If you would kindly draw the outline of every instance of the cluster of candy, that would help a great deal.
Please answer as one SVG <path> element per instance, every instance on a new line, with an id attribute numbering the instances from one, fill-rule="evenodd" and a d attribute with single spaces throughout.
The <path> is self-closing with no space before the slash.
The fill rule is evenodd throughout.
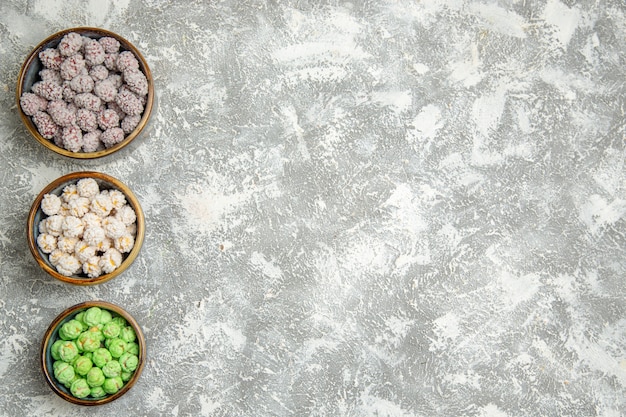
<path id="1" fill-rule="evenodd" d="M 92 307 L 81 312 L 61 326 L 58 332 L 59 339 L 52 344 L 51 351 L 54 377 L 70 391 L 77 398 L 100 398 L 117 393 L 132 376 L 139 363 L 139 345 L 135 342 L 136 336 L 134 329 L 129 325 L 124 318 L 99 307 Z"/>
<path id="2" fill-rule="evenodd" d="M 30 92 L 24 92 L 20 98 L 20 105 L 24 113 L 31 117 L 40 134 L 47 139 L 53 140 L 56 145 L 72 152 L 93 152 L 116 145 L 137 127 L 141 119 L 148 92 L 147 76 L 139 69 L 139 62 L 131 51 L 120 51 L 120 42 L 111 37 L 103 37 L 96 40 L 71 31 L 62 38 L 57 48 L 47 48 L 39 53 L 39 58 L 44 68 L 39 72 L 40 80 L 33 84 Z"/>
<path id="3" fill-rule="evenodd" d="M 40 222 L 37 244 L 41 251 L 47 254 L 50 262 L 61 275 L 70 276 L 82 273 L 91 278 L 95 278 L 105 273 L 110 273 L 119 267 L 123 260 L 123 254 L 131 251 L 134 246 L 136 233 L 136 212 L 127 202 L 124 194 L 116 189 L 100 190 L 98 183 L 92 178 L 82 178 L 77 183 L 65 186 L 60 196 L 53 194 L 44 194 L 41 203 L 41 210 L 47 217 Z"/>

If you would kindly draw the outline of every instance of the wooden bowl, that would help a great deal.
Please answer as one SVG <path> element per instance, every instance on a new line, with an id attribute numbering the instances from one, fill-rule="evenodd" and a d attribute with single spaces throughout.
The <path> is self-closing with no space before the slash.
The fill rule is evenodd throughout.
<path id="1" fill-rule="evenodd" d="M 92 285 L 106 282 L 118 276 L 131 265 L 138 255 L 142 246 L 145 235 L 145 218 L 138 200 L 131 190 L 119 180 L 106 174 L 92 171 L 82 171 L 68 174 L 56 179 L 45 187 L 33 202 L 27 219 L 27 239 L 29 248 L 33 256 L 42 269 L 54 278 L 67 283 L 78 285 Z M 93 178 L 98 183 L 100 190 L 115 189 L 123 193 L 129 205 L 134 209 L 136 216 L 136 229 L 135 242 L 131 251 L 123 255 L 123 260 L 119 267 L 111 272 L 92 278 L 82 274 L 78 275 L 66 276 L 58 272 L 49 259 L 48 255 L 41 250 L 37 244 L 37 237 L 39 233 L 39 224 L 46 216 L 41 209 L 41 202 L 45 194 L 54 194 L 59 195 L 67 185 L 74 184 L 84 178 Z"/>
<path id="2" fill-rule="evenodd" d="M 87 301 L 68 308 L 56 317 L 45 332 L 41 346 L 41 363 L 43 372 L 47 383 L 55 393 L 65 400 L 78 405 L 93 406 L 105 404 L 115 400 L 128 392 L 133 386 L 139 378 L 146 361 L 146 343 L 142 330 L 134 318 L 126 311 L 122 308 L 114 304 L 103 301 Z M 70 390 L 56 379 L 54 375 L 53 364 L 55 361 L 51 352 L 51 348 L 55 341 L 60 340 L 59 331 L 63 324 L 76 317 L 76 315 L 92 307 L 96 307 L 109 311 L 113 317 L 118 316 L 122 316 L 135 332 L 138 349 L 138 365 L 131 377 L 122 387 L 119 391 L 101 398 L 86 397 L 81 399 L 73 396 Z"/>
<path id="3" fill-rule="evenodd" d="M 103 29 L 90 27 L 78 27 L 64 30 L 53 34 L 46 38 L 31 51 L 22 66 L 18 77 L 16 91 L 17 106 L 20 116 L 28 131 L 38 142 L 58 155 L 80 160 L 93 160 L 111 155 L 127 147 L 146 129 L 151 116 L 155 100 L 154 83 L 153 77 L 146 61 L 137 48 L 127 40 L 117 34 Z M 31 118 L 23 112 L 20 103 L 20 99 L 23 93 L 31 91 L 32 85 L 40 80 L 39 73 L 43 66 L 38 56 L 41 51 L 58 46 L 62 37 L 71 32 L 75 32 L 87 37 L 98 39 L 102 37 L 111 37 L 117 39 L 120 43 L 120 51 L 131 51 L 136 57 L 139 63 L 139 68 L 144 74 L 148 81 L 148 94 L 141 119 L 135 130 L 126 136 L 123 141 L 109 148 L 93 152 L 73 152 L 58 146 L 52 141 L 45 138 L 39 133 Z"/>

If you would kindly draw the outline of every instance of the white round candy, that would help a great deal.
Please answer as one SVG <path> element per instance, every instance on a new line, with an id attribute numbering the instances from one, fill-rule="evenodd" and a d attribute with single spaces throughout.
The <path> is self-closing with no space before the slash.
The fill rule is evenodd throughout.
<path id="1" fill-rule="evenodd" d="M 81 219 L 77 217 L 73 216 L 68 216 L 64 218 L 62 229 L 65 236 L 72 237 L 78 237 L 82 235 L 84 230 L 84 225 Z"/>
<path id="2" fill-rule="evenodd" d="M 136 222 L 136 214 L 133 208 L 129 205 L 124 205 L 116 211 L 115 217 L 121 221 L 127 226 L 128 226 Z"/>
<path id="3" fill-rule="evenodd" d="M 83 240 L 76 243 L 74 251 L 76 256 L 80 262 L 85 262 L 92 257 L 96 255 L 96 248 L 88 244 Z"/>
<path id="4" fill-rule="evenodd" d="M 60 236 L 63 232 L 64 216 L 58 215 L 54 215 L 46 218 L 46 224 L 45 228 L 48 234 L 55 236 Z"/>
<path id="5" fill-rule="evenodd" d="M 47 254 L 51 253 L 53 251 L 57 248 L 57 239 L 55 236 L 48 234 L 40 234 L 37 238 L 37 244 L 41 251 Z"/>
<path id="6" fill-rule="evenodd" d="M 106 238 L 105 231 L 102 227 L 98 226 L 93 226 L 85 229 L 83 236 L 83 240 L 90 246 L 96 247 Z"/>
<path id="7" fill-rule="evenodd" d="M 58 238 L 57 245 L 58 249 L 66 253 L 72 254 L 76 245 L 76 244 L 79 240 L 77 237 L 61 236 Z"/>
<path id="8" fill-rule="evenodd" d="M 118 190 L 117 190 L 111 189 L 113 190 L 109 190 L 109 197 L 110 197 L 113 208 L 118 209 L 125 205 L 126 203 L 126 199 L 124 194 Z"/>
<path id="9" fill-rule="evenodd" d="M 42 199 L 41 204 L 41 208 L 44 214 L 51 216 L 59 213 L 59 211 L 61 208 L 62 200 L 57 196 L 53 194 L 45 194 Z"/>
<path id="10" fill-rule="evenodd" d="M 65 254 L 61 258 L 56 266 L 57 271 L 61 274 L 66 276 L 70 276 L 75 274 L 81 270 L 82 266 L 78 259 L 74 256 L 69 254 Z"/>
<path id="11" fill-rule="evenodd" d="M 113 240 L 115 248 L 122 253 L 129 253 L 132 249 L 134 245 L 134 238 L 129 234 L 125 234 L 120 237 L 116 239 Z"/>
<path id="12" fill-rule="evenodd" d="M 122 254 L 118 250 L 114 248 L 110 248 L 103 254 L 99 262 L 99 266 L 101 267 L 103 272 L 108 273 L 112 272 L 119 267 L 122 261 Z"/>
<path id="13" fill-rule="evenodd" d="M 103 227 L 105 231 L 107 237 L 112 239 L 116 239 L 124 235 L 126 231 L 126 225 L 116 218 L 114 217 L 109 217 L 103 220 Z"/>
<path id="14" fill-rule="evenodd" d="M 90 212 L 87 212 L 82 218 L 83 221 L 85 226 L 85 230 L 91 227 L 100 227 L 102 218 L 94 213 Z"/>
<path id="15" fill-rule="evenodd" d="M 78 197 L 73 199 L 68 203 L 69 207 L 70 215 L 81 218 L 90 211 L 90 200 L 85 197 Z"/>
<path id="16" fill-rule="evenodd" d="M 84 262 L 82 266 L 83 271 L 88 277 L 93 278 L 100 276 L 102 274 L 102 270 L 99 264 L 100 260 L 100 256 L 93 256 Z"/>
<path id="17" fill-rule="evenodd" d="M 59 249 L 56 249 L 49 254 L 48 258 L 51 264 L 56 267 L 60 261 L 61 258 L 67 254 Z"/>
<path id="18" fill-rule="evenodd" d="M 100 193 L 92 200 L 91 204 L 91 208 L 92 212 L 101 217 L 105 217 L 108 216 L 113 207 L 111 200 L 108 194 Z"/>
<path id="19" fill-rule="evenodd" d="M 64 187 L 61 197 L 64 201 L 68 203 L 73 199 L 79 197 L 79 196 L 76 185 L 75 184 L 71 184 Z"/>
<path id="20" fill-rule="evenodd" d="M 92 178 L 83 178 L 77 182 L 77 190 L 80 196 L 85 197 L 89 199 L 93 199 L 99 192 L 99 187 L 97 182 Z"/>

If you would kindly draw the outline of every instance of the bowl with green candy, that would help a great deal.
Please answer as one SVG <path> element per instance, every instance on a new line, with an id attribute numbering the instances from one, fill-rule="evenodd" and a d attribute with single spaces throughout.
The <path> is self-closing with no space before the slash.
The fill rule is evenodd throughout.
<path id="1" fill-rule="evenodd" d="M 41 356 L 43 372 L 47 383 L 58 396 L 74 404 L 91 406 L 109 403 L 123 395 L 134 385 L 143 370 L 146 354 L 145 338 L 139 325 L 131 315 L 119 306 L 105 301 L 88 301 L 68 308 L 55 318 L 48 328 L 42 341 Z"/>

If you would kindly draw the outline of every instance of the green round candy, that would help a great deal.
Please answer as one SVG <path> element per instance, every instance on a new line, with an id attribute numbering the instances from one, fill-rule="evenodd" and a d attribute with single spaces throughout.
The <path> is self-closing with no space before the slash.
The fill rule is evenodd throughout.
<path id="1" fill-rule="evenodd" d="M 91 327 L 100 324 L 100 322 L 102 311 L 99 307 L 94 306 L 86 310 L 83 319 L 85 323 L 86 324 Z"/>
<path id="2" fill-rule="evenodd" d="M 73 378 L 65 383 L 64 386 L 68 389 L 70 389 L 73 382 L 80 378 L 80 376 L 76 374 L 75 374 Z"/>
<path id="3" fill-rule="evenodd" d="M 85 376 L 93 366 L 93 364 L 92 360 L 84 356 L 79 356 L 74 362 L 73 364 L 75 371 L 78 375 Z"/>
<path id="4" fill-rule="evenodd" d="M 119 338 L 125 341 L 126 342 L 133 342 L 136 340 L 136 336 L 135 332 L 133 328 L 129 326 L 125 326 L 127 327 L 122 328 L 120 332 Z"/>
<path id="5" fill-rule="evenodd" d="M 90 393 L 91 397 L 96 398 L 101 398 L 106 396 L 107 395 L 102 386 L 95 386 L 97 387 L 92 387 Z"/>
<path id="6" fill-rule="evenodd" d="M 133 372 L 122 372 L 121 375 L 122 381 L 126 382 L 130 380 L 133 374 Z"/>
<path id="7" fill-rule="evenodd" d="M 126 352 L 139 356 L 139 345 L 135 342 L 131 342 L 126 344 Z"/>
<path id="8" fill-rule="evenodd" d="M 91 360 L 92 360 L 93 352 L 83 352 L 82 356 L 89 358 Z"/>
<path id="9" fill-rule="evenodd" d="M 99 340 L 100 342 L 104 340 L 105 338 L 102 332 L 101 325 L 96 325 L 98 326 L 92 326 L 90 327 L 85 331 L 91 334 Z"/>
<path id="10" fill-rule="evenodd" d="M 113 316 L 112 322 L 113 322 L 117 323 L 120 327 L 121 328 L 125 327 L 127 324 L 127 322 L 123 317 L 119 316 L 115 316 L 114 318 Z"/>
<path id="11" fill-rule="evenodd" d="M 85 331 L 88 327 L 86 323 L 81 319 L 78 319 L 75 315 L 72 320 L 74 320 L 81 324 L 83 331 Z"/>
<path id="12" fill-rule="evenodd" d="M 86 331 L 81 333 L 77 339 L 76 342 L 78 349 L 85 352 L 92 352 L 100 347 L 100 340 L 97 335 L 90 331 Z"/>
<path id="13" fill-rule="evenodd" d="M 58 360 L 59 361 L 54 361 L 52 367 L 53 367 L 53 371 L 56 372 L 58 367 L 65 366 L 62 364 L 66 364 L 65 362 Z"/>
<path id="14" fill-rule="evenodd" d="M 75 381 L 71 384 L 70 390 L 73 396 L 77 398 L 84 398 L 90 395 L 91 389 L 84 378 L 80 378 Z"/>
<path id="15" fill-rule="evenodd" d="M 72 319 L 67 322 L 60 327 L 59 332 L 59 337 L 64 340 L 73 340 L 77 338 L 84 329 L 82 324 L 78 320 Z"/>
<path id="16" fill-rule="evenodd" d="M 120 390 L 123 386 L 123 382 L 120 376 L 116 376 L 118 377 L 109 378 L 105 379 L 105 381 L 102 386 L 102 387 L 107 394 L 113 394 Z"/>
<path id="17" fill-rule="evenodd" d="M 78 348 L 74 341 L 65 341 L 58 347 L 58 354 L 61 360 L 65 362 L 70 362 L 77 357 L 79 353 Z"/>
<path id="18" fill-rule="evenodd" d="M 84 315 L 84 311 L 82 311 L 80 312 L 74 316 L 74 319 L 84 324 L 84 319 L 83 321 Z"/>
<path id="19" fill-rule="evenodd" d="M 110 352 L 105 348 L 98 348 L 93 352 L 92 359 L 93 363 L 98 367 L 101 368 L 107 363 L 112 360 L 112 356 Z"/>
<path id="20" fill-rule="evenodd" d="M 139 363 L 139 359 L 136 355 L 125 352 L 118 360 L 121 366 L 123 372 L 131 372 L 135 371 Z"/>
<path id="21" fill-rule="evenodd" d="M 65 384 L 73 380 L 75 376 L 75 372 L 73 367 L 69 364 L 61 361 L 56 361 L 54 368 L 54 376 L 61 384 Z M 55 365 L 58 363 L 60 365 Z"/>
<path id="22" fill-rule="evenodd" d="M 105 338 L 112 339 L 112 338 L 116 338 L 119 336 L 121 328 L 118 323 L 111 321 L 104 325 L 102 332 Z"/>
<path id="23" fill-rule="evenodd" d="M 116 377 L 120 376 L 122 372 L 122 368 L 120 363 L 116 360 L 112 360 L 108 362 L 101 368 L 103 373 L 105 377 L 110 378 Z"/>
<path id="24" fill-rule="evenodd" d="M 56 361 L 60 360 L 59 351 L 60 346 L 65 342 L 62 340 L 56 340 L 52 345 L 50 349 L 51 354 L 52 358 Z"/>
<path id="25" fill-rule="evenodd" d="M 100 324 L 104 324 L 109 323 L 112 319 L 112 313 L 107 310 L 102 309 L 101 312 L 100 320 Z"/>
<path id="26" fill-rule="evenodd" d="M 113 358 L 119 358 L 126 350 L 126 342 L 123 340 L 119 338 L 116 338 L 112 339 L 107 339 L 108 344 L 106 345 Z"/>
<path id="27" fill-rule="evenodd" d="M 96 387 L 100 386 L 104 383 L 105 379 L 104 373 L 103 372 L 100 368 L 96 367 L 92 367 L 89 371 L 86 376 L 87 383 L 92 387 Z"/>

